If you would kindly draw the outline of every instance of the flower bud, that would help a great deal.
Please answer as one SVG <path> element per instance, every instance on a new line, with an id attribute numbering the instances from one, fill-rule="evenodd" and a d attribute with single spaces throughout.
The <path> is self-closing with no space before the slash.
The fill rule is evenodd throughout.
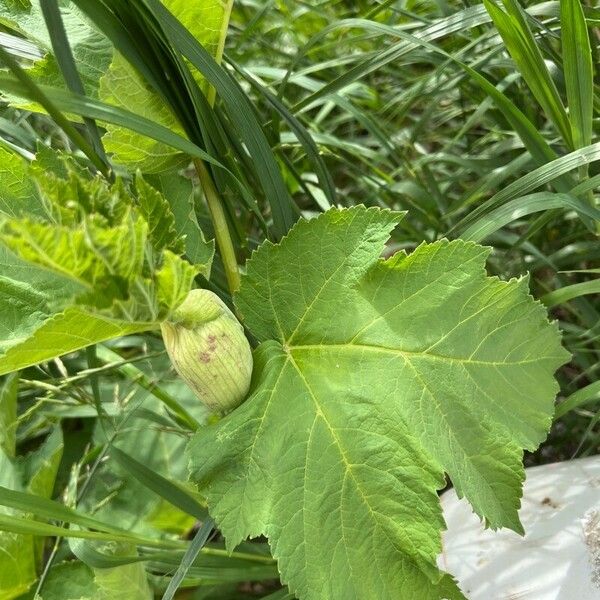
<path id="1" fill-rule="evenodd" d="M 175 369 L 182 379 L 189 385 L 199 398 L 211 411 L 220 413 L 229 412 L 241 404 L 247 395 L 250 386 L 253 364 L 252 352 L 242 326 L 233 314 L 217 295 L 210 291 L 202 289 L 196 289 L 191 291 L 169 320 L 161 324 L 162 335 L 168 354 Z"/>

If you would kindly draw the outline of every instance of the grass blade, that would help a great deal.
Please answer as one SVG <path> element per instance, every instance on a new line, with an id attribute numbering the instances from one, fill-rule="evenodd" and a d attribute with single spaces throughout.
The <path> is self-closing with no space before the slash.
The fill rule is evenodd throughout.
<path id="1" fill-rule="evenodd" d="M 131 475 L 146 487 L 164 499 L 177 508 L 203 522 L 207 517 L 207 509 L 200 504 L 188 493 L 181 488 L 144 465 L 114 446 L 111 450 L 111 455 L 120 465 L 124 469 Z"/>
<path id="2" fill-rule="evenodd" d="M 180 548 L 181 544 L 167 540 L 160 541 L 142 537 L 136 535 L 125 533 L 109 533 L 79 529 L 69 529 L 30 519 L 18 517 L 11 515 L 0 515 L 0 531 L 3 531 L 20 534 L 47 537 L 70 537 L 82 539 L 100 540 L 112 542 L 118 541 L 133 544 L 159 548 Z"/>
<path id="3" fill-rule="evenodd" d="M 22 86 L 27 92 L 27 96 L 40 104 L 77 147 L 87 156 L 90 161 L 105 177 L 109 178 L 109 171 L 105 163 L 85 137 L 81 134 L 32 79 L 27 74 L 11 55 L 6 52 L 2 46 L 0 46 L 0 58 L 12 72 Z"/>
<path id="4" fill-rule="evenodd" d="M 297 218 L 297 213 L 265 135 L 258 122 L 251 103 L 239 85 L 213 58 L 165 7 L 157 0 L 142 0 L 152 11 L 164 28 L 165 32 L 177 50 L 195 66 L 216 90 L 227 109 L 229 118 L 234 123 L 254 160 L 255 166 L 272 211 L 274 233 L 279 237 L 285 235 Z"/>
<path id="5" fill-rule="evenodd" d="M 296 113 L 316 101 L 339 91 L 368 74 L 381 68 L 420 46 L 419 42 L 403 40 L 373 56 L 366 56 L 359 63 L 302 100 L 292 107 L 292 112 Z M 489 22 L 490 18 L 483 6 L 473 6 L 460 11 L 446 18 L 441 19 L 420 31 L 417 37 L 422 41 L 430 42 L 450 35 L 454 33 L 476 27 Z M 298 54 L 297 60 L 311 48 L 318 40 L 322 34 L 318 33 Z"/>
<path id="6" fill-rule="evenodd" d="M 58 502 L 39 496 L 14 490 L 0 486 L 0 505 L 24 512 L 33 514 L 44 518 L 76 524 L 80 526 L 98 530 L 108 533 L 121 534 L 127 532 L 97 520 L 81 513 Z"/>
<path id="7" fill-rule="evenodd" d="M 595 161 L 600 160 L 600 142 L 581 149 L 546 163 L 518 179 L 499 191 L 456 224 L 450 231 L 464 227 L 478 218 L 487 211 L 510 200 L 523 195 L 548 183 L 555 181 L 571 171 Z M 567 192 L 575 196 L 581 195 L 580 187 L 576 186 Z"/>
<path id="8" fill-rule="evenodd" d="M 266 197 L 271 207 L 273 222 L 273 230 L 277 238 L 283 236 L 295 222 L 298 213 L 288 191 L 272 151 L 255 113 L 252 105 L 239 85 L 231 76 L 172 14 L 157 0 L 135 0 L 132 4 L 141 12 L 149 12 L 155 19 L 154 28 L 160 29 L 173 48 L 190 61 L 216 90 L 225 106 L 227 113 L 253 160 L 253 164 Z M 96 3 L 85 0 L 76 0 L 77 5 L 92 16 Z M 106 29 L 105 33 L 110 36 L 110 32 Z"/>
<path id="9" fill-rule="evenodd" d="M 569 148 L 573 148 L 571 129 L 565 108 L 526 19 L 525 13 L 515 0 L 502 0 L 507 11 L 506 13 L 489 0 L 483 1 L 511 56 L 525 81 L 547 116 L 555 125 Z"/>
<path id="10" fill-rule="evenodd" d="M 567 413 L 583 405 L 600 400 L 600 381 L 596 381 L 578 390 L 572 394 L 557 406 L 555 414 L 555 420 L 563 416 Z"/>
<path id="11" fill-rule="evenodd" d="M 53 49 L 57 62 L 68 87 L 74 93 L 85 96 L 85 91 L 77 70 L 58 4 L 58 0 L 42 0 L 41 5 L 42 12 L 49 33 Z M 110 168 L 103 146 L 98 128 L 94 120 L 86 117 L 84 121 L 94 148 L 99 157 L 103 160 L 107 167 Z"/>
<path id="12" fill-rule="evenodd" d="M 552 291 L 544 295 L 540 300 L 549 308 L 551 308 L 569 301 L 575 298 L 585 295 L 591 295 L 600 294 L 600 279 L 597 279 L 566 286 Z"/>
<path id="13" fill-rule="evenodd" d="M 201 148 L 184 137 L 157 123 L 131 112 L 88 97 L 83 97 L 61 89 L 44 86 L 37 86 L 56 107 L 66 112 L 89 117 L 124 127 L 161 142 L 220 168 L 225 169 L 224 165 Z M 37 95 L 21 82 L 13 77 L 0 73 L 0 89 L 37 101 Z"/>
<path id="14" fill-rule="evenodd" d="M 180 585 L 199 553 L 206 543 L 214 527 L 214 521 L 209 518 L 203 524 L 197 532 L 185 554 L 176 572 L 163 595 L 162 600 L 173 600 L 174 597 Z"/>
<path id="15" fill-rule="evenodd" d="M 465 230 L 460 237 L 465 240 L 480 242 L 488 236 L 509 223 L 533 213 L 554 209 L 567 209 L 574 210 L 580 215 L 600 222 L 600 211 L 578 198 L 567 194 L 542 192 L 517 198 L 497 208 L 478 220 Z"/>
<path id="16" fill-rule="evenodd" d="M 311 161 L 320 183 L 322 189 L 331 205 L 336 205 L 336 191 L 331 176 L 315 142 L 308 131 L 302 124 L 285 106 L 277 97 L 259 83 L 253 76 L 240 66 L 230 61 L 233 67 L 262 95 L 278 114 L 281 118 L 285 120 L 298 139 L 303 148 L 307 156 Z"/>
<path id="17" fill-rule="evenodd" d="M 594 96 L 593 81 L 593 63 L 589 36 L 583 11 L 580 0 L 560 0 L 561 39 L 563 54 L 563 64 L 571 128 L 574 147 L 578 148 L 589 145 L 592 139 L 593 100 Z"/>

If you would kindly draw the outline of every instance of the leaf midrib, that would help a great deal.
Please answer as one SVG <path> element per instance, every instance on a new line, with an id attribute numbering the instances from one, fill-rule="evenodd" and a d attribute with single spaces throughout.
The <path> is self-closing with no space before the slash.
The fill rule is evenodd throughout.
<path id="1" fill-rule="evenodd" d="M 470 358 L 462 357 L 456 357 L 422 351 L 415 351 L 377 345 L 340 343 L 334 343 L 330 344 L 309 344 L 286 346 L 287 351 L 290 353 L 333 350 L 350 351 L 365 351 L 388 355 L 392 354 L 409 360 L 409 357 L 416 357 L 442 361 L 443 362 L 457 362 L 461 364 L 470 364 L 490 366 L 510 366 L 535 363 L 552 359 L 558 357 L 539 357 L 514 361 L 506 361 L 474 360 Z"/>
<path id="2" fill-rule="evenodd" d="M 328 417 L 323 410 L 323 406 L 314 392 L 300 367 L 296 362 L 291 354 L 288 354 L 288 359 L 285 363 L 291 365 L 298 375 L 315 407 L 315 417 L 311 427 L 313 427 L 319 417 L 326 426 L 336 447 L 337 447 L 344 466 L 344 477 L 350 476 L 354 483 L 364 504 L 367 508 L 375 524 L 381 527 L 380 519 L 383 515 L 376 508 L 372 506 L 359 480 L 353 471 L 355 464 L 347 457 L 345 447 L 340 439 L 336 430 L 329 421 Z M 411 555 L 410 550 L 416 551 L 415 547 L 408 549 L 395 547 L 396 551 L 402 554 L 404 560 L 413 563 L 416 569 L 423 572 L 422 566 L 417 563 Z M 346 539 L 343 533 L 342 538 L 344 545 L 348 565 L 352 574 L 351 563 L 348 554 L 348 548 Z M 391 541 L 387 532 L 383 526 L 381 528 L 387 538 Z M 340 525 L 344 528 L 343 517 Z M 343 502 L 343 493 L 340 500 Z"/>

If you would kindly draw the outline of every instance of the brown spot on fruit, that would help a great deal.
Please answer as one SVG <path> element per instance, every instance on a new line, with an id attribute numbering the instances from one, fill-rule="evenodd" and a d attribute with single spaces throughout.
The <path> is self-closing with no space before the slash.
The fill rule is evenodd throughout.
<path id="1" fill-rule="evenodd" d="M 209 363 L 211 359 L 210 353 L 208 352 L 201 352 L 199 355 L 201 362 L 205 363 Z"/>

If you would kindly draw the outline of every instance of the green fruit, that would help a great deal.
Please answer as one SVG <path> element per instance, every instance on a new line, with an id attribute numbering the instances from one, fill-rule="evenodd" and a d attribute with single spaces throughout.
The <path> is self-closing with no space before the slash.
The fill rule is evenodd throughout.
<path id="1" fill-rule="evenodd" d="M 250 386 L 253 364 L 252 352 L 242 326 L 234 315 L 218 296 L 208 290 L 197 289 L 191 291 L 169 321 L 165 321 L 161 326 L 162 334 L 167 351 L 175 370 L 211 411 L 221 413 L 229 412 L 241 404 L 247 395 Z"/>

